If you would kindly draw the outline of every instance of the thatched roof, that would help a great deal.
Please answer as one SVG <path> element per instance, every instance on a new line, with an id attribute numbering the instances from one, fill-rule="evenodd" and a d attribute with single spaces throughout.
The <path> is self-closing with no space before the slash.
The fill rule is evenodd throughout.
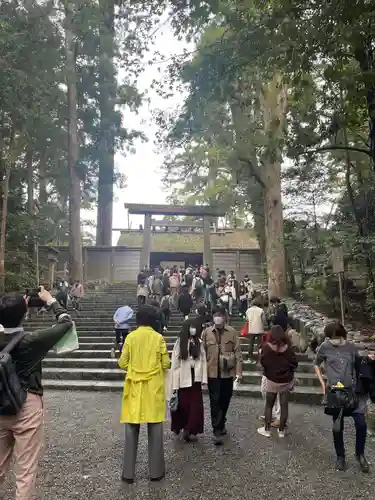
<path id="1" fill-rule="evenodd" d="M 151 242 L 151 252 L 186 253 L 203 253 L 203 233 L 199 232 L 157 232 L 152 233 Z M 236 230 L 212 232 L 210 236 L 211 242 L 211 249 L 216 250 L 232 249 L 255 250 L 259 249 L 258 241 L 251 229 L 238 229 Z M 138 248 L 143 246 L 143 232 L 135 230 L 123 231 L 120 236 L 117 245 L 132 248 Z"/>

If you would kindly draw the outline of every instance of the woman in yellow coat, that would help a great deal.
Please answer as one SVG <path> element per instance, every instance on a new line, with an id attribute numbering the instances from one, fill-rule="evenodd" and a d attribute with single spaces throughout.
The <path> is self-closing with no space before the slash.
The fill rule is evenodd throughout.
<path id="1" fill-rule="evenodd" d="M 163 435 L 163 424 L 166 414 L 166 403 L 164 381 L 165 372 L 171 367 L 164 337 L 155 331 L 157 320 L 157 310 L 148 304 L 140 307 L 136 315 L 137 329 L 129 334 L 126 339 L 121 356 L 118 362 L 120 368 L 127 372 L 124 385 L 121 416 L 121 422 L 125 424 L 125 448 L 122 480 L 131 483 L 134 479 L 140 424 L 148 423 L 148 447 L 150 479 L 154 481 L 162 479 L 165 474 Z"/>

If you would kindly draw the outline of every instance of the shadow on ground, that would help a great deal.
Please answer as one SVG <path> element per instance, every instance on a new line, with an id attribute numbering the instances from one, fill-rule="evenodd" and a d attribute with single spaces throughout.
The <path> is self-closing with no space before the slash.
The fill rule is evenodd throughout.
<path id="1" fill-rule="evenodd" d="M 165 440 L 167 475 L 163 483 L 155 484 L 147 481 L 147 454 L 145 428 L 141 433 L 136 482 L 132 485 L 123 484 L 120 479 L 123 444 L 123 430 L 119 420 L 121 398 L 119 394 L 107 393 L 50 392 L 45 395 L 46 419 L 46 449 L 38 477 L 36 499 L 41 500 L 136 500 L 140 499 L 161 500 L 208 500 L 288 499 L 331 500 L 335 498 L 348 500 L 372 498 L 375 490 L 375 441 L 369 441 L 368 457 L 374 464 L 374 472 L 367 476 L 360 473 L 354 458 L 353 426 L 349 418 L 346 428 L 347 455 L 350 468 L 345 474 L 333 471 L 333 461 L 330 420 L 324 416 L 321 408 L 293 405 L 290 410 L 290 435 L 284 440 L 279 440 L 275 434 L 270 441 L 258 435 L 256 430 L 259 425 L 257 418 L 263 409 L 261 401 L 234 397 L 228 416 L 230 436 L 223 447 L 215 448 L 211 441 L 208 400 L 206 398 L 206 433 L 197 443 L 183 444 L 171 434 L 166 423 Z M 10 477 L 2 500 L 14 500 L 13 481 Z"/>

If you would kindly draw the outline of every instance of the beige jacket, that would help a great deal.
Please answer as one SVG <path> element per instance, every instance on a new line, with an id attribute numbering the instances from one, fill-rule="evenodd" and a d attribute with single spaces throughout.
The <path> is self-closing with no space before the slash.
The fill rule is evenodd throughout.
<path id="1" fill-rule="evenodd" d="M 219 360 L 220 362 L 220 378 L 228 378 L 237 376 L 242 377 L 242 355 L 238 333 L 235 329 L 227 324 L 221 334 L 214 326 L 210 327 L 205 330 L 202 335 L 202 343 L 205 349 L 207 360 L 207 370 L 208 378 L 217 378 L 219 374 Z M 230 369 L 224 369 L 223 361 Z"/>

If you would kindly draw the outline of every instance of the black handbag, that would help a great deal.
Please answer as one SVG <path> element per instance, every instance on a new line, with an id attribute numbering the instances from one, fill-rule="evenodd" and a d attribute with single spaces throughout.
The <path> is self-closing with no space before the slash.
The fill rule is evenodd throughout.
<path id="1" fill-rule="evenodd" d="M 343 410 L 344 414 L 347 413 L 351 414 L 358 406 L 358 398 L 354 387 L 330 387 L 327 393 L 327 409 L 332 410 L 332 414 L 337 413 L 341 410 Z"/>

